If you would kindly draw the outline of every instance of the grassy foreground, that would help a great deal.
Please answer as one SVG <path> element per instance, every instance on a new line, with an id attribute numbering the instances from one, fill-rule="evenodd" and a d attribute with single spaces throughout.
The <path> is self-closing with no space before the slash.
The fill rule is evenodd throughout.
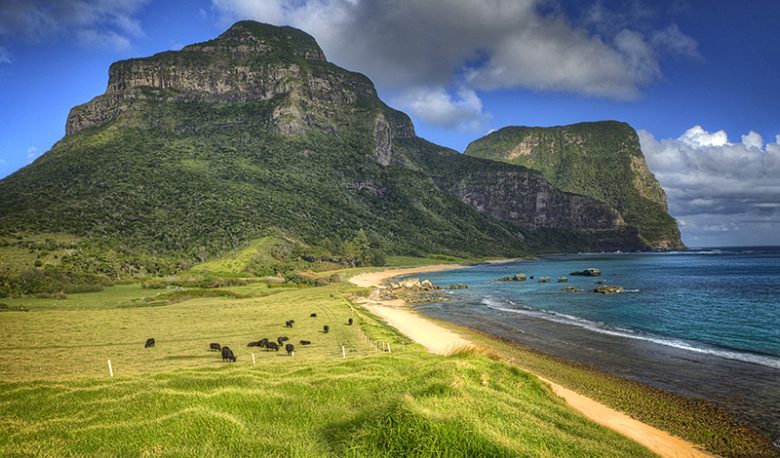
<path id="1" fill-rule="evenodd" d="M 518 344 L 447 322 L 432 320 L 487 348 L 489 353 L 522 369 L 541 376 L 630 415 L 634 418 L 702 446 L 709 451 L 725 457 L 768 458 L 778 456 L 775 447 L 764 437 L 744 424 L 737 422 L 729 413 L 706 401 L 680 396 L 645 384 L 614 376 L 568 361 L 542 354 Z"/>
<path id="2" fill-rule="evenodd" d="M 509 364 L 479 353 L 465 353 L 446 358 L 430 355 L 417 345 L 401 344 L 403 338 L 368 315 L 350 307 L 344 296 L 358 291 L 344 284 L 314 288 L 271 288 L 261 284 L 220 289 L 239 291 L 243 297 L 202 297 L 150 308 L 144 298 L 160 293 L 131 285 L 108 288 L 104 292 L 72 295 L 63 300 L 15 299 L 13 305 L 25 305 L 29 312 L 3 312 L 0 316 L 0 423 L 3 433 L 0 456 L 454 456 L 653 456 L 648 450 L 579 416 L 530 375 Z M 255 366 L 245 342 L 280 335 L 313 341 L 312 347 L 297 347 L 295 356 L 255 351 Z M 212 341 L 230 345 L 240 358 L 236 364 L 224 363 L 206 348 Z M 392 342 L 392 354 L 375 350 L 374 341 Z M 155 349 L 143 349 L 146 337 L 157 338 Z M 115 378 L 108 378 L 106 359 L 114 362 Z M 282 322 L 295 318 L 295 328 L 285 329 Z M 324 323 L 331 325 L 330 334 L 319 332 Z M 354 327 L 344 324 L 350 315 L 356 319 Z M 347 358 L 342 358 L 341 345 L 347 349 Z"/>

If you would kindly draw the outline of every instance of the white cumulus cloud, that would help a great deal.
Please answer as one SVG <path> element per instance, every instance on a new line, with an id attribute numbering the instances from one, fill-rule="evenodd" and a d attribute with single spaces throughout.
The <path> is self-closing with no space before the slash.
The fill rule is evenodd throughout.
<path id="1" fill-rule="evenodd" d="M 700 126 L 696 125 L 685 132 L 679 139 L 682 142 L 691 147 L 697 148 L 711 146 L 723 146 L 729 144 L 727 133 L 722 130 L 712 133 L 705 130 Z"/>
<path id="2" fill-rule="evenodd" d="M 715 241 L 716 238 L 706 236 L 715 232 L 729 233 L 728 237 L 721 235 L 718 240 L 735 240 L 740 244 L 771 243 L 780 242 L 780 144 L 780 136 L 775 137 L 775 143 L 765 144 L 761 135 L 753 131 L 741 136 L 741 142 L 731 142 L 723 129 L 712 133 L 697 125 L 689 129 L 678 138 L 659 140 L 647 131 L 639 131 L 640 142 L 649 166 L 667 193 L 669 200 L 670 212 L 685 222 L 682 226 L 684 235 Z"/>
<path id="3" fill-rule="evenodd" d="M 748 134 L 742 135 L 741 140 L 742 138 L 742 144 L 749 148 L 751 147 L 760 150 L 764 149 L 764 142 L 763 138 L 760 134 L 756 132 L 751 130 Z"/>
<path id="4" fill-rule="evenodd" d="M 440 126 L 454 128 L 464 128 L 470 130 L 482 130 L 484 121 L 487 121 L 487 115 L 482 113 L 482 102 L 473 90 L 465 87 L 460 88 L 454 96 L 446 91 L 444 87 L 433 87 L 431 88 L 415 88 L 406 92 L 396 101 L 401 105 L 407 108 L 414 116 Z"/>
<path id="5" fill-rule="evenodd" d="M 660 60 L 664 53 L 686 54 L 697 53 L 696 41 L 673 25 L 660 30 L 633 30 L 630 21 L 646 20 L 646 11 L 636 1 L 631 8 L 630 18 L 614 30 L 595 26 L 598 21 L 605 22 L 604 10 L 594 11 L 591 19 L 575 22 L 556 9 L 543 11 L 550 3 L 543 0 L 453 0 L 446 2 L 418 0 L 371 1 L 365 0 L 211 0 L 222 26 L 240 19 L 250 19 L 281 25 L 291 25 L 311 33 L 318 41 L 331 61 L 347 68 L 365 73 L 396 100 L 409 102 L 401 107 L 413 112 L 423 96 L 438 101 L 436 112 L 429 110 L 429 120 L 438 119 L 443 126 L 451 126 L 453 118 L 463 120 L 462 126 L 481 122 L 485 115 L 474 101 L 480 91 L 521 88 L 548 91 L 562 91 L 581 95 L 631 101 L 641 96 L 641 89 L 662 76 Z M 455 88 L 443 94 L 444 88 Z"/>

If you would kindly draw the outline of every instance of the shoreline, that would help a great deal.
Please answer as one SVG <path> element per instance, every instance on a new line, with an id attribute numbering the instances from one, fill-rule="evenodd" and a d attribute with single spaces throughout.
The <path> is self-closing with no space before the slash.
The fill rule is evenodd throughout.
<path id="1" fill-rule="evenodd" d="M 448 329 L 442 327 L 413 310 L 401 299 L 392 301 L 380 300 L 377 293 L 389 279 L 405 275 L 461 269 L 469 266 L 461 265 L 437 265 L 403 269 L 389 269 L 384 271 L 361 274 L 352 277 L 349 281 L 357 286 L 374 288 L 370 296 L 359 303 L 368 310 L 384 319 L 401 332 L 424 346 L 433 353 L 446 355 L 457 349 L 477 347 L 473 342 Z M 592 421 L 607 427 L 637 442 L 663 457 L 705 457 L 712 456 L 693 443 L 630 417 L 626 414 L 610 407 L 531 372 L 536 377 L 550 388 L 555 395 L 561 398 L 572 408 Z M 513 262 L 518 260 L 513 259 L 502 262 Z"/>

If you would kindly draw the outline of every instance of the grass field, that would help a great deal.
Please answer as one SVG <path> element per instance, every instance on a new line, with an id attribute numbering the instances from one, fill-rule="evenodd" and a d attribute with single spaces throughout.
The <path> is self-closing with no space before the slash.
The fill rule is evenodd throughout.
<path id="1" fill-rule="evenodd" d="M 314 288 L 272 288 L 259 284 L 231 288 L 251 298 L 206 297 L 155 307 L 144 306 L 145 298 L 161 293 L 131 285 L 112 287 L 98 293 L 74 294 L 63 300 L 24 298 L 10 301 L 31 311 L 0 313 L 0 427 L 3 433 L 0 449 L 1 456 L 543 456 L 652 456 L 646 449 L 575 414 L 532 376 L 504 362 L 473 352 L 445 358 L 428 354 L 370 316 L 350 305 L 349 296 L 360 291 L 344 284 Z M 253 366 L 247 341 L 282 335 L 314 341 L 312 347 L 297 346 L 295 356 L 255 351 L 257 364 Z M 227 344 L 237 352 L 237 363 L 223 363 L 216 353 L 208 352 L 208 342 Z M 377 351 L 375 341 L 392 342 L 392 353 Z M 158 340 L 155 349 L 142 348 L 147 337 Z M 111 358 L 116 376 L 110 379 L 105 362 Z M 287 330 L 282 323 L 295 318 L 295 327 Z M 320 332 L 324 323 L 330 324 L 330 334 Z M 357 320 L 354 326 L 345 325 L 350 316 Z M 346 359 L 341 356 L 341 345 L 347 346 Z"/>
<path id="2" fill-rule="evenodd" d="M 732 415 L 705 401 L 680 396 L 637 382 L 613 376 L 573 363 L 542 354 L 516 344 L 470 329 L 447 322 L 436 321 L 442 325 L 487 348 L 493 354 L 523 369 L 539 375 L 628 414 L 641 421 L 703 446 L 708 450 L 724 457 L 768 458 L 778 456 L 775 447 L 766 439 L 745 425 L 737 422 Z"/>

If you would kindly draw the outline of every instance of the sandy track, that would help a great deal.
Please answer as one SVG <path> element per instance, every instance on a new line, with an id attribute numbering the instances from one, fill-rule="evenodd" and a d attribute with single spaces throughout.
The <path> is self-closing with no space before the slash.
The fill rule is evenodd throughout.
<path id="1" fill-rule="evenodd" d="M 460 264 L 441 264 L 435 265 L 407 268 L 392 269 L 382 271 L 359 274 L 350 278 L 350 282 L 358 286 L 365 287 L 381 287 L 388 279 L 399 276 L 420 273 L 427 273 L 448 270 L 460 269 L 468 266 Z"/>
<path id="2" fill-rule="evenodd" d="M 712 457 L 691 443 L 668 433 L 634 419 L 623 413 L 543 378 L 539 377 L 542 382 L 547 384 L 557 396 L 561 397 L 572 408 L 591 420 L 609 428 L 641 444 L 662 457 L 685 458 Z M 447 355 L 458 349 L 473 347 L 472 343 L 454 332 L 428 320 L 407 307 L 403 300 L 385 301 L 377 300 L 378 295 L 372 294 L 369 298 L 362 301 L 361 305 L 413 340 L 423 345 L 432 353 Z M 395 269 L 358 275 L 349 279 L 352 283 L 362 287 L 382 288 L 387 280 L 396 276 L 445 270 L 466 267 L 461 265 L 435 265 L 423 267 L 403 269 Z"/>

